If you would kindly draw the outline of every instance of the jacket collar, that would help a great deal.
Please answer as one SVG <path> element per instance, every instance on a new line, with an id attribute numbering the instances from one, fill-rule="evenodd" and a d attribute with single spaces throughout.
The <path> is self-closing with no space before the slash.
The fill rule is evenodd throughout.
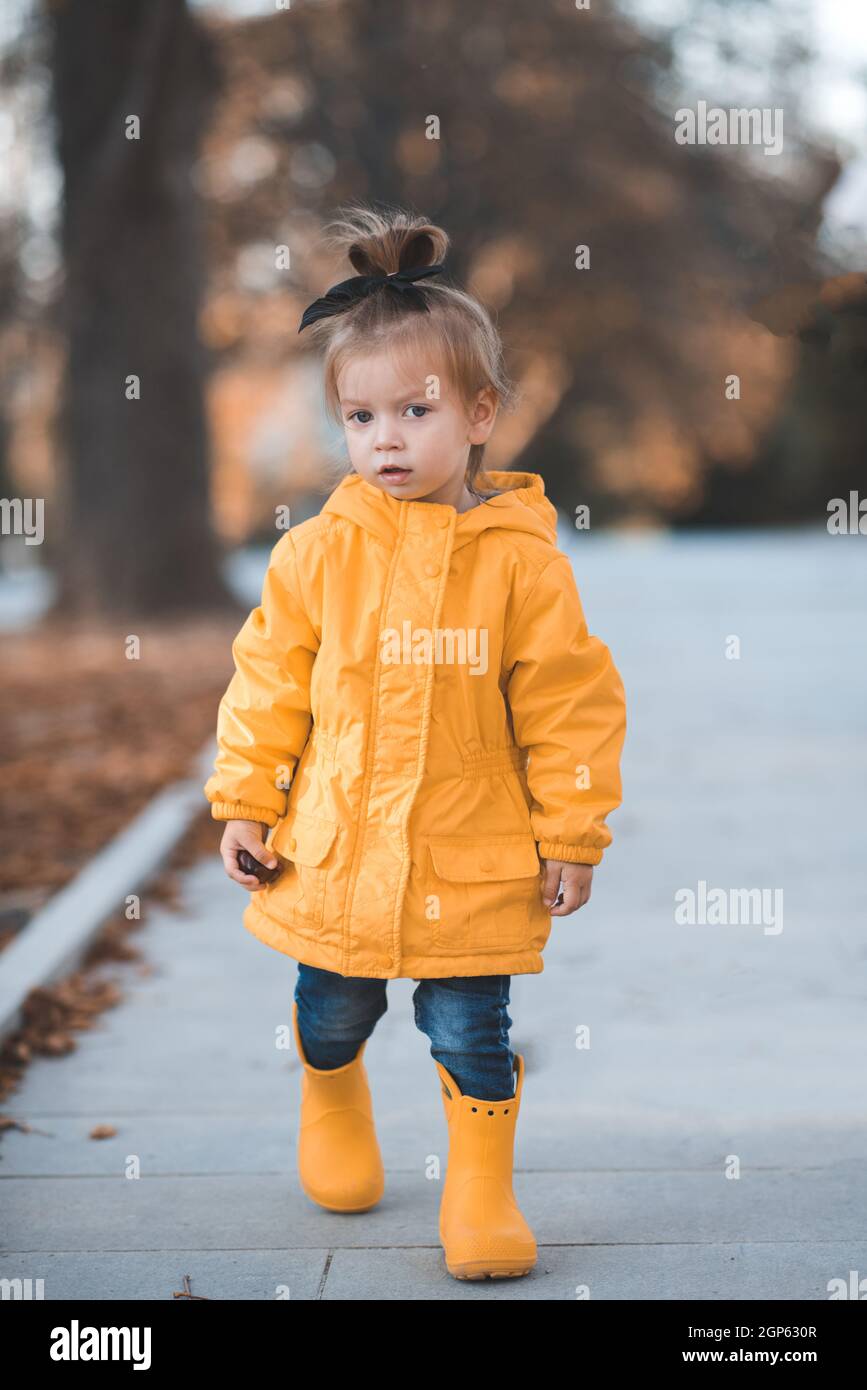
<path id="1" fill-rule="evenodd" d="M 322 508 L 322 513 L 343 517 L 375 535 L 388 544 L 394 544 L 398 535 L 401 508 L 413 508 L 416 516 L 435 529 L 454 519 L 454 549 L 459 549 L 487 529 L 499 529 L 529 533 L 556 545 L 557 537 L 557 511 L 545 494 L 544 481 L 540 474 L 521 472 L 492 470 L 479 472 L 476 482 L 477 491 L 502 493 L 463 513 L 457 513 L 455 507 L 446 504 L 406 501 L 394 497 L 353 471 L 340 482 Z"/>

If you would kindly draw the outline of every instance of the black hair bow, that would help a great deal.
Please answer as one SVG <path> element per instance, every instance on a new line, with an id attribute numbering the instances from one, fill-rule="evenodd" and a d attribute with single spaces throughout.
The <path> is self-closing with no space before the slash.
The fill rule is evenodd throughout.
<path id="1" fill-rule="evenodd" d="M 324 296 L 318 298 L 305 309 L 298 330 L 299 334 L 307 325 L 321 318 L 340 313 L 359 300 L 387 285 L 399 290 L 413 307 L 428 312 L 428 307 L 425 297 L 414 285 L 414 281 L 442 272 L 445 268 L 442 263 L 405 270 L 400 270 L 387 275 L 358 275 L 343 281 L 331 287 Z"/>

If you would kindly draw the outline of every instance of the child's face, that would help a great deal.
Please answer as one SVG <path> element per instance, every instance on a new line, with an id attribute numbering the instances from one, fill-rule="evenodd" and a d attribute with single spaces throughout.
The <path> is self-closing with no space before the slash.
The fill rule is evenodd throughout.
<path id="1" fill-rule="evenodd" d="M 353 468 L 367 481 L 398 499 L 446 503 L 463 512 L 475 503 L 464 484 L 470 444 L 486 442 L 493 427 L 497 405 L 495 394 L 489 390 L 480 391 L 470 414 L 444 375 L 438 378 L 439 398 L 426 395 L 426 380 L 431 367 L 401 367 L 394 357 L 384 353 L 351 358 L 338 375 L 337 386 L 348 449 Z M 388 465 L 403 469 L 393 476 L 382 471 Z"/>

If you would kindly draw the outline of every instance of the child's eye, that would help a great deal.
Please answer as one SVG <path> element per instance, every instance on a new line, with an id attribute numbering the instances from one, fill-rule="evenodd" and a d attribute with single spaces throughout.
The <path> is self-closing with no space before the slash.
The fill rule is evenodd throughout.
<path id="1" fill-rule="evenodd" d="M 367 423 L 367 419 L 361 419 L 362 415 L 372 419 L 371 412 L 363 409 L 359 409 L 350 413 L 346 420 L 350 421 L 357 420 L 359 424 L 363 424 Z M 430 413 L 430 408 L 419 405 L 409 405 L 406 410 L 421 411 L 422 415 L 417 415 L 412 418 L 422 419 L 425 414 Z"/>

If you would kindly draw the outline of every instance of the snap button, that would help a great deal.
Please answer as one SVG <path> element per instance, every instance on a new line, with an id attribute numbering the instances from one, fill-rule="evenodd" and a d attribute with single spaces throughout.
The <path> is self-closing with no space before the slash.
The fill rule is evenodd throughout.
<path id="1" fill-rule="evenodd" d="M 440 566 L 432 561 L 425 564 L 425 574 L 430 577 L 437 577 L 440 573 Z"/>
<path id="2" fill-rule="evenodd" d="M 437 515 L 436 520 L 437 525 L 441 527 L 447 526 L 449 522 L 448 514 L 442 513 Z"/>

